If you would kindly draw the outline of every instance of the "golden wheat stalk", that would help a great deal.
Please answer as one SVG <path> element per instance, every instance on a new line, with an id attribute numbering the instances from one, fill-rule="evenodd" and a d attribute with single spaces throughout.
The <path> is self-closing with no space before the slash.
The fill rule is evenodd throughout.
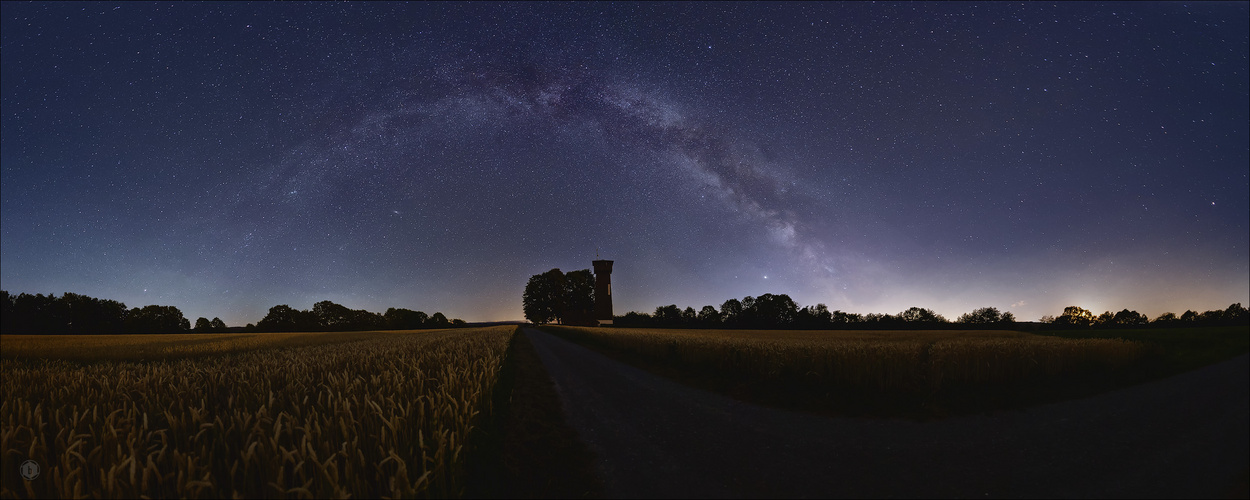
<path id="1" fill-rule="evenodd" d="M 79 362 L 38 357 L 37 340 L 22 339 L 24 357 L 0 359 L 4 399 L 0 406 L 0 448 L 3 470 L 14 470 L 28 458 L 45 467 L 41 477 L 32 482 L 4 473 L 1 498 L 66 497 L 265 497 L 310 498 L 458 496 L 464 489 L 463 443 L 489 398 L 514 327 L 480 329 L 366 334 L 358 341 L 296 347 L 267 348 L 274 340 L 235 336 L 237 344 L 214 342 L 206 355 L 203 345 L 164 345 L 165 358 L 147 361 L 99 359 Z M 128 345 L 142 345 L 129 336 L 117 336 Z"/>

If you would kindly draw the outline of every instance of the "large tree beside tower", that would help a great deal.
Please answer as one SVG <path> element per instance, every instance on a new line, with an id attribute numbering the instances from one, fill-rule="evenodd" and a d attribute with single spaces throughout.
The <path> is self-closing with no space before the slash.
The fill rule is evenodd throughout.
<path id="1" fill-rule="evenodd" d="M 523 296 L 523 309 L 526 319 L 536 324 L 558 323 L 557 324 L 592 326 L 611 322 L 610 285 L 607 281 L 607 276 L 603 271 L 603 262 L 608 262 L 607 272 L 610 273 L 610 261 L 596 261 L 596 271 L 599 271 L 599 276 L 586 269 L 562 273 L 558 268 L 531 276 L 526 286 Z M 601 318 L 605 311 L 608 316 Z"/>

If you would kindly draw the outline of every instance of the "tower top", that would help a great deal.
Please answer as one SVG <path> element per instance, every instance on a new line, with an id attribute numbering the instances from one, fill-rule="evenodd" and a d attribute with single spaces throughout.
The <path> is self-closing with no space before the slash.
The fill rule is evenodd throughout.
<path id="1" fill-rule="evenodd" d="M 610 260 L 603 260 L 601 259 L 592 261 L 593 266 L 595 274 L 600 274 L 605 273 L 610 274 L 612 269 L 612 265 L 614 261 Z"/>

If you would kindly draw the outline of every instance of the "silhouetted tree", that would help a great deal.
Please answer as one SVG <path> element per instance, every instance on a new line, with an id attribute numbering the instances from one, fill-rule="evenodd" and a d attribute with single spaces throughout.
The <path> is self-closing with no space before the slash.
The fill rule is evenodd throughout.
<path id="1" fill-rule="evenodd" d="M 66 321 L 68 333 L 79 334 L 113 334 L 122 332 L 127 311 L 125 304 L 116 301 L 99 299 L 87 296 L 67 292 L 59 299 L 65 304 L 62 309 L 67 315 Z"/>
<path id="2" fill-rule="evenodd" d="M 188 331 L 191 325 L 178 308 L 173 306 L 148 305 L 142 308 L 133 308 L 128 312 L 125 322 L 125 329 L 132 333 L 148 334 L 157 333 L 180 333 Z"/>
<path id="3" fill-rule="evenodd" d="M 388 329 L 419 329 L 424 327 L 424 324 L 428 317 L 424 312 L 411 310 L 403 308 L 388 308 L 383 316 Z"/>
<path id="4" fill-rule="evenodd" d="M 1165 312 L 1159 316 L 1150 323 L 1160 326 L 1171 325 L 1178 322 L 1179 320 L 1176 314 L 1171 312 Z"/>
<path id="5" fill-rule="evenodd" d="M 205 333 L 209 332 L 212 328 L 211 321 L 204 317 L 199 317 L 196 321 L 194 327 L 194 331 L 198 333 Z"/>
<path id="6" fill-rule="evenodd" d="M 751 296 L 745 296 L 741 301 L 741 310 L 736 316 L 736 325 L 743 328 L 755 328 L 758 323 L 755 318 L 757 311 L 755 308 L 755 297 Z"/>
<path id="7" fill-rule="evenodd" d="M 299 331 L 301 324 L 306 321 L 302 317 L 301 311 L 296 310 L 286 305 L 278 305 L 270 308 L 266 316 L 257 323 L 255 328 L 260 331 L 269 332 L 284 332 Z"/>
<path id="8" fill-rule="evenodd" d="M 1069 306 L 1064 309 L 1063 314 L 1054 320 L 1053 324 L 1057 325 L 1077 327 L 1087 327 L 1093 324 L 1095 319 L 1091 312 L 1077 306 Z"/>
<path id="9" fill-rule="evenodd" d="M 526 286 L 523 296 L 523 311 L 527 320 L 537 324 L 545 324 L 554 321 L 559 323 L 565 310 L 564 298 L 566 282 L 563 273 L 558 269 L 553 269 L 544 273 L 531 276 Z"/>
<path id="10" fill-rule="evenodd" d="M 706 305 L 698 312 L 698 320 L 701 326 L 705 328 L 712 328 L 720 326 L 721 322 L 721 315 L 716 309 L 716 308 L 710 305 Z"/>
<path id="11" fill-rule="evenodd" d="M 53 294 L 46 295 L 21 293 L 14 298 L 14 312 L 16 319 L 15 332 L 33 334 L 52 334 L 67 333 L 68 327 L 64 312 Z"/>
<path id="12" fill-rule="evenodd" d="M 682 320 L 682 316 L 680 308 L 674 304 L 657 307 L 652 317 L 654 323 L 656 327 L 672 328 L 681 326 Z"/>
<path id="13" fill-rule="evenodd" d="M 832 327 L 833 315 L 824 303 L 819 303 L 814 306 L 808 306 L 799 310 L 796 326 L 809 329 L 820 329 Z"/>
<path id="14" fill-rule="evenodd" d="M 597 326 L 598 323 L 594 317 L 594 308 L 595 300 L 594 289 L 595 279 L 593 273 L 588 269 L 567 272 L 564 276 L 564 301 L 565 310 L 562 315 L 564 324 L 590 326 Z"/>
<path id="15" fill-rule="evenodd" d="M 65 316 L 57 321 L 58 325 L 64 323 L 64 333 L 82 334 L 97 333 L 93 327 L 97 320 L 96 304 L 97 300 L 88 296 L 66 292 L 57 300 L 61 303 L 57 310 Z"/>
<path id="16" fill-rule="evenodd" d="M 386 322 L 387 328 L 393 330 L 406 329 L 405 316 L 407 315 L 400 311 L 411 312 L 410 310 L 391 307 L 384 312 L 383 316 Z"/>
<path id="17" fill-rule="evenodd" d="M 1146 316 L 1140 313 L 1126 309 L 1125 309 L 1113 315 L 1111 323 L 1118 326 L 1138 326 L 1147 324 L 1148 320 Z"/>
<path id="18" fill-rule="evenodd" d="M 962 315 L 957 320 L 958 323 L 969 324 L 991 324 L 1003 322 L 1004 315 L 997 309 L 993 307 L 984 307 Z"/>
<path id="19" fill-rule="evenodd" d="M 427 320 L 427 324 L 432 328 L 447 328 L 451 326 L 450 322 L 442 312 L 436 312 Z"/>
<path id="20" fill-rule="evenodd" d="M 729 299 L 722 303 L 720 310 L 722 324 L 729 327 L 734 327 L 739 326 L 739 321 L 742 310 L 742 303 L 736 299 Z"/>
<path id="21" fill-rule="evenodd" d="M 797 306 L 789 296 L 784 294 L 777 295 L 766 293 L 756 298 L 746 297 L 743 301 L 745 323 L 750 328 L 787 328 L 792 326 L 797 316 Z"/>
<path id="22" fill-rule="evenodd" d="M 14 297 L 10 295 L 8 291 L 0 291 L 0 332 L 7 333 L 16 333 L 15 326 L 17 318 L 14 306 Z"/>
<path id="23" fill-rule="evenodd" d="M 1250 321 L 1250 312 L 1240 303 L 1233 303 L 1224 311 L 1223 318 L 1224 321 L 1230 324 L 1244 324 Z"/>
<path id="24" fill-rule="evenodd" d="M 348 308 L 328 300 L 324 300 L 314 304 L 312 312 L 317 319 L 319 329 L 327 331 L 340 331 L 349 330 L 352 322 L 353 312 Z"/>
<path id="25" fill-rule="evenodd" d="M 883 327 L 893 326 L 898 321 L 896 317 L 888 314 L 878 313 L 870 313 L 863 316 L 863 324 Z"/>
<path id="26" fill-rule="evenodd" d="M 916 307 L 912 307 L 898 314 L 897 317 L 900 321 L 908 323 L 927 323 L 932 324 L 949 322 L 944 317 L 929 309 Z"/>
<path id="27" fill-rule="evenodd" d="M 831 320 L 834 324 L 845 325 L 855 324 L 864 322 L 864 318 L 862 314 L 844 312 L 840 310 L 835 310 L 832 314 Z"/>
<path id="28" fill-rule="evenodd" d="M 340 331 L 351 331 L 380 330 L 386 327 L 385 320 L 381 314 L 371 312 L 363 309 L 349 311 L 349 322 Z"/>
<path id="29" fill-rule="evenodd" d="M 1222 322 L 1224 314 L 1224 310 L 1209 310 L 1200 314 L 1198 318 L 1198 323 L 1207 325 L 1218 324 Z"/>
<path id="30" fill-rule="evenodd" d="M 687 308 L 682 311 L 681 315 L 682 319 L 681 324 L 684 327 L 691 328 L 697 326 L 697 312 L 693 308 L 688 306 Z"/>
<path id="31" fill-rule="evenodd" d="M 614 319 L 614 324 L 619 326 L 630 327 L 648 327 L 653 326 L 653 322 L 651 316 L 645 313 L 642 313 L 631 311 L 622 316 L 616 316 Z"/>
<path id="32" fill-rule="evenodd" d="M 295 310 L 294 316 L 296 323 L 296 328 L 294 331 L 308 332 L 317 331 L 323 329 L 316 315 L 310 310 Z"/>
<path id="33" fill-rule="evenodd" d="M 213 332 L 227 332 L 227 327 L 221 319 L 215 316 L 210 322 L 210 326 Z"/>

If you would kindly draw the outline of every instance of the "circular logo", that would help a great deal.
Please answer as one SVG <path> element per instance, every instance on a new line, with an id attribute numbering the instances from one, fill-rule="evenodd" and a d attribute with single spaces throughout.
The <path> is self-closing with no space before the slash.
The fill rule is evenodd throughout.
<path id="1" fill-rule="evenodd" d="M 32 481 L 38 477 L 41 471 L 38 463 L 32 460 L 26 460 L 19 466 L 20 474 L 25 480 Z"/>

